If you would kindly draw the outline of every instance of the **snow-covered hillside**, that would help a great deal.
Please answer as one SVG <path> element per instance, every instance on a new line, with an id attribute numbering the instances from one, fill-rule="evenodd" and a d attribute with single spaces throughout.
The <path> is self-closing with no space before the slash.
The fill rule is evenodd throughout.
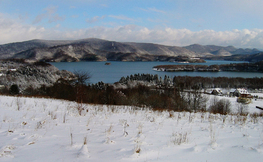
<path id="1" fill-rule="evenodd" d="M 0 96 L 0 161 L 70 161 L 173 161 L 254 161 L 252 162 L 262 161 L 263 153 L 263 122 L 262 117 L 258 117 L 251 115 L 246 116 L 230 115 L 225 116 L 206 113 L 168 112 L 152 111 L 148 109 L 141 110 L 134 107 L 124 106 L 88 105 L 83 105 L 72 102 L 51 99 L 29 98 Z M 258 100 L 251 104 L 248 108 L 250 112 L 261 111 L 254 108 L 254 104 L 259 104 L 263 105 L 263 100 Z M 80 115 L 79 109 L 84 108 Z M 235 102 L 234 97 L 230 102 Z"/>
<path id="2" fill-rule="evenodd" d="M 74 74 L 71 72 L 64 70 L 60 70 L 54 66 L 50 64 L 41 62 L 37 63 L 33 63 L 19 62 L 19 60 L 0 60 L 0 85 L 6 86 L 8 88 L 14 84 L 18 85 L 21 91 L 22 90 L 23 90 L 30 87 L 34 88 L 38 88 L 42 86 L 43 85 L 49 86 L 53 84 L 60 78 L 68 79 L 69 80 L 75 78 Z"/>

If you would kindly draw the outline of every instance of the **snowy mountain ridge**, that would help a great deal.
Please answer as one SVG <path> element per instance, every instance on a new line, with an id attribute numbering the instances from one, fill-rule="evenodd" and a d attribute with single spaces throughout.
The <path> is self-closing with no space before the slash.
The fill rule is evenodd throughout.
<path id="1" fill-rule="evenodd" d="M 173 46 L 167 46 L 158 44 L 148 43 L 122 42 L 111 41 L 100 39 L 92 38 L 87 39 L 77 40 L 33 40 L 8 44 L 0 45 L 0 58 L 20 58 L 37 61 L 57 61 L 55 62 L 66 61 L 68 62 L 73 61 L 104 61 L 108 60 L 123 61 L 157 61 L 161 59 L 164 61 L 168 61 L 178 56 L 192 57 L 221 56 L 231 56 L 237 54 L 255 54 L 261 52 L 256 49 L 238 49 L 232 46 L 225 47 L 212 45 L 207 45 L 205 46 L 196 44 L 188 46 L 183 47 Z"/>

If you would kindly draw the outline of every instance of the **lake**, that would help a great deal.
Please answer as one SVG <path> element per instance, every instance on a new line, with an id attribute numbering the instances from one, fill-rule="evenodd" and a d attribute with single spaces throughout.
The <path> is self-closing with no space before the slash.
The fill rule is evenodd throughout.
<path id="1" fill-rule="evenodd" d="M 171 77 L 178 76 L 191 76 L 214 77 L 241 77 L 248 78 L 259 77 L 263 77 L 263 73 L 251 72 L 160 72 L 152 70 L 152 67 L 158 65 L 179 65 L 184 63 L 166 62 L 128 62 L 110 61 L 106 61 L 112 65 L 105 65 L 106 62 L 56 62 L 58 63 L 52 62 L 51 64 L 61 70 L 67 70 L 72 72 L 75 70 L 81 70 L 88 71 L 91 75 L 90 83 L 96 83 L 102 81 L 105 83 L 113 83 L 119 81 L 120 78 L 124 76 L 125 77 L 132 74 L 159 74 L 157 75 L 163 77 L 166 75 Z M 218 60 L 214 61 L 207 60 L 207 63 L 198 63 L 201 65 L 225 64 L 234 63 L 245 63 L 240 61 L 220 61 Z"/>

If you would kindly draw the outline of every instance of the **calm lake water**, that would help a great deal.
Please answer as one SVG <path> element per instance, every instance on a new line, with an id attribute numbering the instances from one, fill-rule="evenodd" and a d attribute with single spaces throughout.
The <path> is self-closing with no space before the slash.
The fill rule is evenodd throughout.
<path id="1" fill-rule="evenodd" d="M 159 74 L 157 75 L 163 77 L 166 75 L 171 77 L 178 76 L 192 76 L 215 77 L 241 77 L 248 78 L 259 77 L 263 77 L 263 73 L 249 72 L 160 72 L 152 70 L 152 67 L 158 65 L 178 65 L 183 63 L 165 62 L 126 62 L 110 61 L 106 61 L 112 64 L 110 65 L 105 65 L 105 62 L 66 62 L 50 63 L 55 66 L 61 70 L 67 70 L 72 72 L 75 70 L 82 70 L 90 72 L 91 76 L 90 83 L 96 83 L 102 81 L 105 83 L 113 83 L 119 81 L 120 78 L 124 76 L 125 77 L 132 74 Z M 219 64 L 240 63 L 244 63 L 239 61 L 208 61 L 205 63 L 200 63 L 206 65 Z"/>

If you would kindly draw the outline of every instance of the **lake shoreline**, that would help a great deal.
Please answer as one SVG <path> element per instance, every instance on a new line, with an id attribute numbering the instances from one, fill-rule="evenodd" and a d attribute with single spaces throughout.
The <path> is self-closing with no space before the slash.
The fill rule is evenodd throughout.
<path id="1" fill-rule="evenodd" d="M 182 71 L 178 72 L 166 72 L 154 71 L 152 68 L 159 65 L 186 65 L 186 63 L 170 62 L 131 62 L 109 61 L 103 61 L 101 62 L 61 62 L 55 63 L 53 62 L 49 63 L 56 67 L 60 70 L 66 70 L 72 72 L 76 70 L 82 70 L 90 72 L 91 76 L 89 83 L 95 83 L 99 82 L 110 83 L 114 83 L 119 81 L 121 77 L 125 77 L 130 75 L 139 74 L 151 74 L 155 75 L 156 74 L 164 79 L 165 74 L 171 78 L 175 76 L 191 76 L 214 77 L 222 77 L 220 76 L 229 77 L 242 77 L 246 78 L 263 77 L 263 73 L 253 72 L 230 72 L 224 71 L 216 72 L 186 72 Z M 219 64 L 241 63 L 248 63 L 245 61 L 228 61 L 220 60 L 214 61 L 206 60 L 206 63 L 187 63 L 187 65 L 211 65 L 216 64 L 221 65 Z M 112 65 L 105 65 L 106 62 L 110 63 Z"/>

